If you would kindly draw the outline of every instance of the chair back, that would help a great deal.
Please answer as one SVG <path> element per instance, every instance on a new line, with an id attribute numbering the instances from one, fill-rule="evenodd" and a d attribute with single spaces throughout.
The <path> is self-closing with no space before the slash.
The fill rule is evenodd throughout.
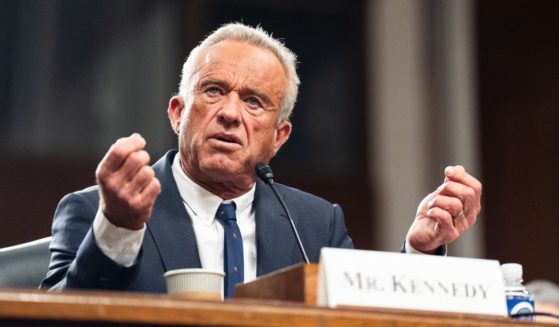
<path id="1" fill-rule="evenodd" d="M 47 237 L 41 239 L 21 244 L 0 249 L 0 287 L 13 288 L 38 288 L 41 282 L 45 277 L 47 272 L 50 258 L 49 248 L 51 237 Z"/>

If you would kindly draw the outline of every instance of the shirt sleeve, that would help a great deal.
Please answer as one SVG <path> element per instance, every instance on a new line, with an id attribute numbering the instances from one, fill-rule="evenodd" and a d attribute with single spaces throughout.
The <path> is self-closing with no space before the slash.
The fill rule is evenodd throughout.
<path id="1" fill-rule="evenodd" d="M 423 254 L 428 255 L 412 247 L 407 239 L 406 238 L 406 242 L 404 244 L 404 251 L 405 253 L 416 254 Z M 437 255 L 443 256 L 447 256 L 447 248 L 448 250 L 447 244 L 443 244 L 437 248 L 434 254 Z"/>
<path id="2" fill-rule="evenodd" d="M 116 262 L 126 267 L 131 267 L 134 263 L 138 255 L 141 248 L 146 228 L 145 223 L 142 229 L 138 230 L 132 230 L 116 226 L 109 221 L 104 215 L 101 209 L 98 210 L 93 223 L 93 231 L 96 243 L 104 254 Z"/>

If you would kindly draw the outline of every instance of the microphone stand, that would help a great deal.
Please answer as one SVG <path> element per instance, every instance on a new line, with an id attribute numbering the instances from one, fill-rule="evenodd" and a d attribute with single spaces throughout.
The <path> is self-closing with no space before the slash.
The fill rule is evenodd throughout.
<path id="1" fill-rule="evenodd" d="M 273 174 L 270 166 L 260 161 L 255 167 L 256 174 L 260 179 L 270 186 L 273 192 L 280 203 L 287 216 L 291 226 L 291 228 L 296 238 L 298 245 L 306 263 L 310 263 L 308 257 L 301 241 L 297 230 L 291 216 L 289 211 L 285 203 L 277 190 L 274 183 Z"/>

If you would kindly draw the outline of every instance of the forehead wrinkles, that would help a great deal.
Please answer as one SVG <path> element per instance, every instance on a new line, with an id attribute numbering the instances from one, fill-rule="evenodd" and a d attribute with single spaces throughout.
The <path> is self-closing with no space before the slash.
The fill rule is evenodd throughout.
<path id="1" fill-rule="evenodd" d="M 210 80 L 214 79 L 219 81 L 226 82 L 231 88 L 240 87 L 246 87 L 263 91 L 271 92 L 272 90 L 276 92 L 273 81 L 277 81 L 277 77 L 268 69 L 262 69 L 259 65 L 260 61 L 253 58 L 247 59 L 242 62 L 223 61 L 213 60 L 204 60 L 204 64 L 199 67 L 197 84 L 205 80 Z"/>
<path id="2" fill-rule="evenodd" d="M 271 51 L 248 44 L 234 41 L 222 41 L 204 50 L 200 55 L 195 70 L 198 78 L 193 83 L 195 87 L 200 85 L 200 81 L 210 79 L 220 80 L 227 83 L 231 88 L 242 87 L 246 87 L 261 91 L 266 94 L 274 102 L 274 106 L 280 107 L 287 84 L 287 76 L 284 68 L 279 60 Z"/>

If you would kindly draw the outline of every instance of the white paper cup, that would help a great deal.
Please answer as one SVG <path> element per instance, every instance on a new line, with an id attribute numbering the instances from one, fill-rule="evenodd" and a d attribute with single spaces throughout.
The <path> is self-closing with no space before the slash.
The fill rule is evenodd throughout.
<path id="1" fill-rule="evenodd" d="M 167 290 L 168 294 L 182 298 L 204 300 L 223 300 L 223 293 L 224 273 L 200 268 L 193 268 L 191 269 L 180 269 L 167 271 L 164 275 L 166 282 Z"/>

